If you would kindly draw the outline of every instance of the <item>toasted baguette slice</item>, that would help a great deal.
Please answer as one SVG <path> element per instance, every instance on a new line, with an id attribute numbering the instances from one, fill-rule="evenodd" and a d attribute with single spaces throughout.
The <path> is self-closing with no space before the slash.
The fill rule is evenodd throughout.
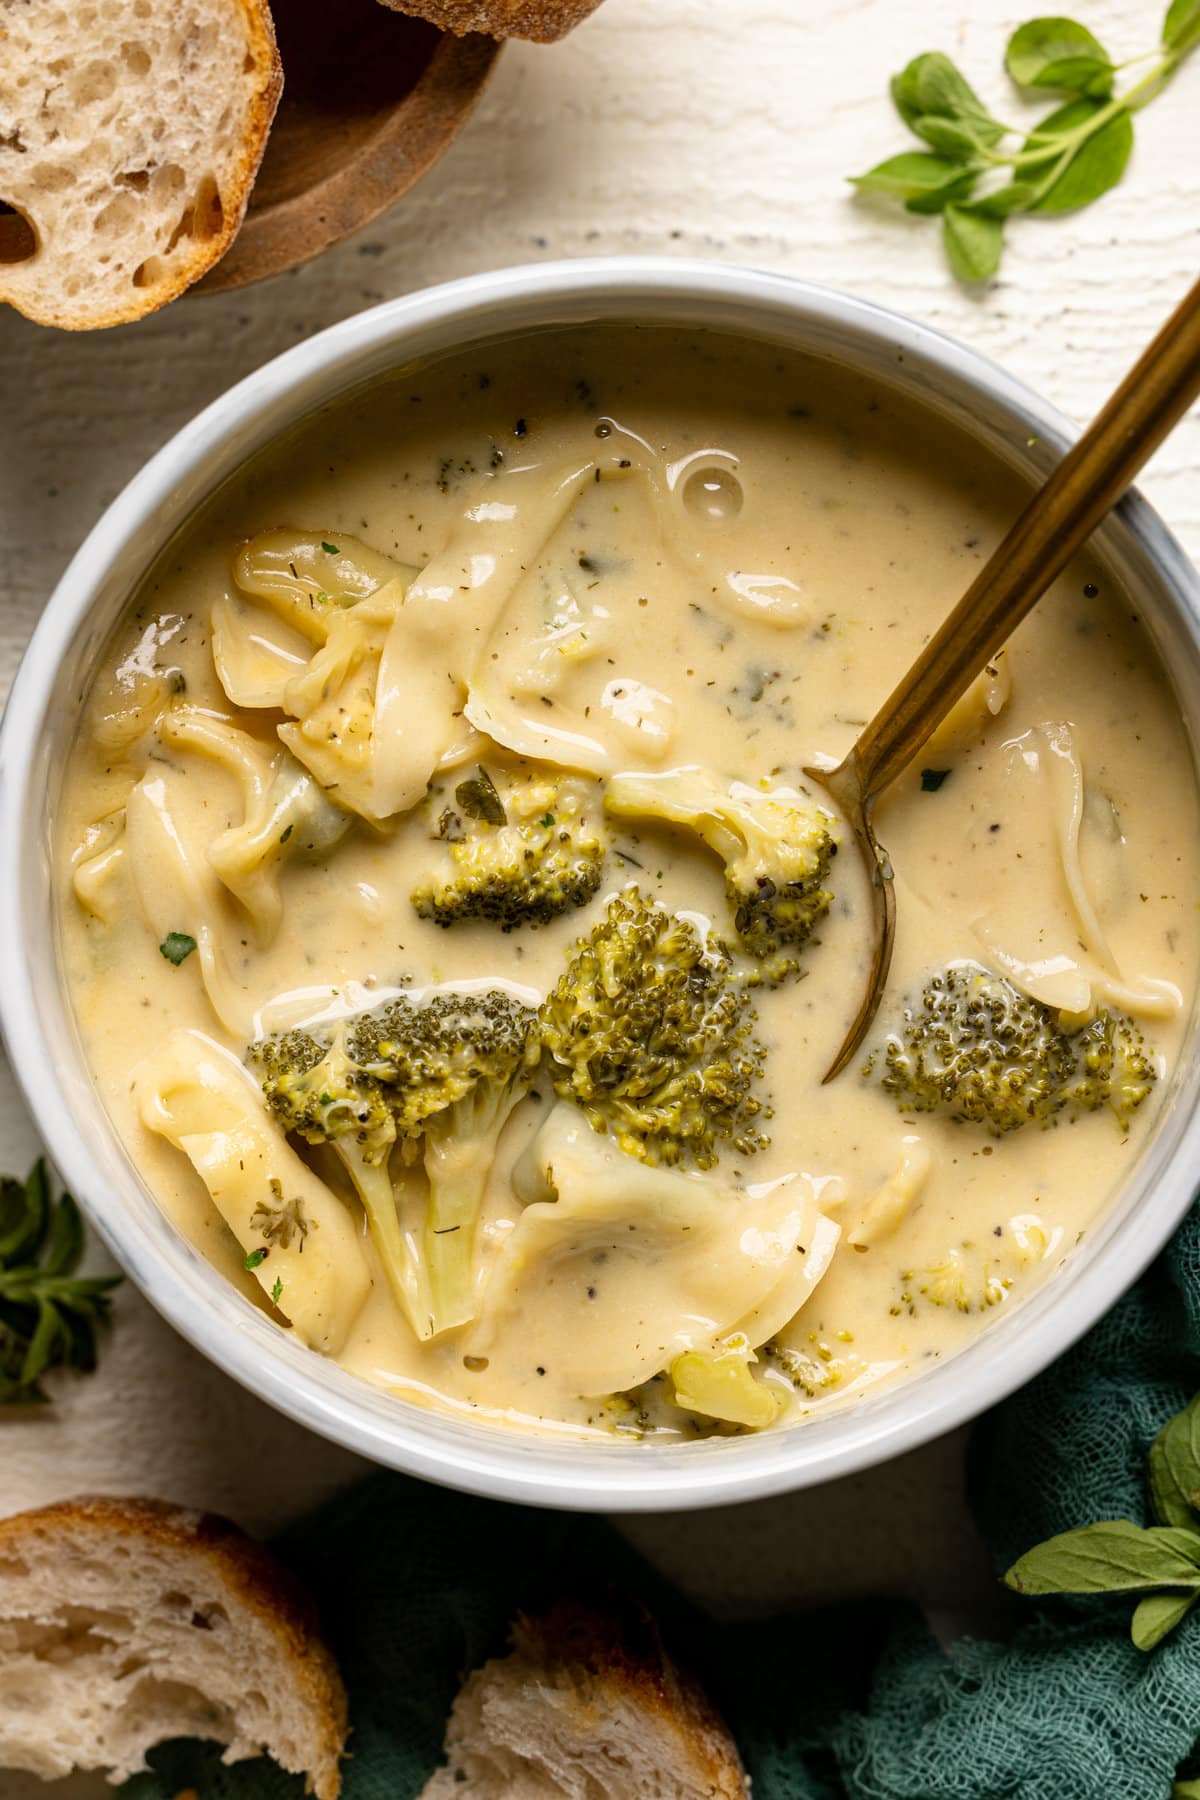
<path id="1" fill-rule="evenodd" d="M 563 1603 L 543 1620 L 519 1620 L 513 1630 L 511 1653 L 471 1673 L 455 1701 L 445 1737 L 448 1765 L 431 1776 L 419 1800 L 746 1800 L 750 1787 L 729 1732 L 697 1684 L 678 1670 L 665 1654 L 653 1623 L 644 1615 L 628 1620 Z"/>
<path id="2" fill-rule="evenodd" d="M 42 0 L 0 8 L 0 297 L 37 322 L 73 329 L 109 326 L 141 317 L 177 295 L 221 258 L 240 226 L 281 89 L 282 76 L 267 0 Z"/>
<path id="3" fill-rule="evenodd" d="M 288 1771 L 302 1773 L 319 1800 L 335 1800 L 340 1790 L 339 1762 L 346 1734 L 346 1698 L 333 1659 L 316 1632 L 311 1606 L 269 1554 L 226 1521 L 149 1500 L 82 1499 L 0 1520 L 0 1765 L 53 1779 L 76 1769 L 104 1769 L 115 1783 L 145 1767 L 145 1752 L 160 1742 L 187 1735 L 224 1743 L 227 1762 L 268 1752 Z"/>
<path id="4" fill-rule="evenodd" d="M 393 9 L 423 17 L 443 29 L 461 35 L 474 32 L 499 38 L 518 37 L 541 42 L 555 41 L 565 35 L 596 9 L 601 0 L 382 0 Z"/>

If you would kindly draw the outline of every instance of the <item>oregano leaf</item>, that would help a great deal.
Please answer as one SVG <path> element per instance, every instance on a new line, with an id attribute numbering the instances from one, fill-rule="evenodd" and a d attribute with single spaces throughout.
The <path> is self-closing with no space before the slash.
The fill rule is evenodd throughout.
<path id="1" fill-rule="evenodd" d="M 1200 44 L 1200 0 L 1172 0 L 1165 16 L 1162 33 L 1163 44 L 1179 58 Z"/>
<path id="2" fill-rule="evenodd" d="M 1003 246 L 1003 220 L 994 216 L 951 203 L 945 209 L 943 216 L 943 241 L 950 267 L 957 278 L 966 282 L 978 282 L 988 279 L 998 268 Z"/>
<path id="3" fill-rule="evenodd" d="M 991 147 L 1005 135 L 1005 127 L 990 116 L 978 97 L 952 61 L 941 52 L 927 52 L 914 58 L 892 81 L 891 90 L 894 103 L 904 122 L 917 131 L 916 120 L 937 117 L 973 124 L 981 141 Z"/>
<path id="4" fill-rule="evenodd" d="M 36 1303 L 36 1322 L 27 1344 L 20 1374 L 21 1386 L 31 1390 L 37 1388 L 40 1377 L 51 1365 L 63 1336 L 58 1312 L 49 1300 L 39 1297 Z"/>
<path id="5" fill-rule="evenodd" d="M 72 1197 L 64 1193 L 51 1211 L 43 1263 L 47 1275 L 58 1276 L 70 1275 L 78 1265 L 84 1250 L 84 1227 L 78 1208 Z"/>
<path id="6" fill-rule="evenodd" d="M 1037 191 L 1032 182 L 1014 180 L 1001 187 L 971 199 L 968 210 L 989 217 L 1001 219 L 1027 207 Z"/>
<path id="7" fill-rule="evenodd" d="M 49 1204 L 49 1189 L 44 1159 L 39 1159 L 24 1183 L 10 1176 L 0 1177 L 0 1263 L 20 1264 L 33 1260 L 44 1238 Z"/>
<path id="8" fill-rule="evenodd" d="M 1132 117 L 1127 109 L 1121 108 L 1075 149 L 1067 148 L 1061 159 L 1061 168 L 1046 177 L 1037 196 L 1028 208 L 1032 212 L 1064 212 L 1087 205 L 1114 187 L 1122 178 L 1132 150 L 1134 139 Z"/>
<path id="9" fill-rule="evenodd" d="M 944 188 L 915 196 L 905 202 L 905 210 L 916 215 L 928 216 L 942 213 L 949 204 L 969 198 L 978 178 L 978 170 L 969 170 L 956 182 L 949 184 Z"/>
<path id="10" fill-rule="evenodd" d="M 1153 1512 L 1161 1525 L 1196 1529 L 1200 1524 L 1200 1398 L 1199 1394 L 1185 1409 L 1167 1422 L 1153 1442 L 1148 1453 L 1148 1479 Z"/>
<path id="11" fill-rule="evenodd" d="M 1155 1647 L 1182 1619 L 1193 1605 L 1197 1597 L 1195 1593 L 1170 1594 L 1170 1593 L 1148 1595 L 1137 1604 L 1131 1622 L 1131 1638 L 1137 1648 L 1147 1652 Z"/>
<path id="12" fill-rule="evenodd" d="M 1040 167 L 1047 167 L 1070 147 L 1064 141 L 1083 131 L 1103 110 L 1105 103 L 1097 99 L 1081 97 L 1069 101 L 1042 118 L 1026 137 L 1021 153 L 1022 168 L 1029 173 Z"/>
<path id="13" fill-rule="evenodd" d="M 1010 77 L 1021 88 L 1048 89 L 1078 95 L 1108 96 L 1112 88 L 1114 66 L 1100 43 L 1087 28 L 1068 18 L 1048 17 L 1031 20 L 1017 29 L 1009 40 L 1005 60 Z"/>
<path id="14" fill-rule="evenodd" d="M 907 205 L 917 202 L 945 204 L 951 199 L 968 193 L 978 173 L 960 160 L 939 156 L 928 152 L 914 151 L 902 153 L 886 160 L 860 176 L 852 178 L 853 184 L 862 191 L 882 193 L 901 200 Z"/>
<path id="15" fill-rule="evenodd" d="M 933 150 L 952 157 L 974 158 L 991 145 L 990 141 L 981 131 L 976 123 L 931 114 L 918 116 L 910 126 Z"/>
<path id="16" fill-rule="evenodd" d="M 1141 1527 L 1128 1520 L 1108 1520 L 1055 1536 L 1025 1553 L 1007 1572 L 1003 1581 L 1017 1592 L 1034 1595 L 1138 1592 L 1160 1588 L 1189 1589 L 1200 1593 L 1200 1536 L 1191 1531 L 1169 1527 Z"/>
<path id="17" fill-rule="evenodd" d="M 40 1378 L 57 1367 L 91 1368 L 95 1365 L 97 1330 L 109 1321 L 111 1289 L 121 1280 L 119 1276 L 81 1277 L 74 1274 L 83 1250 L 83 1222 L 74 1201 L 65 1193 L 53 1201 L 45 1163 L 39 1161 L 24 1182 L 0 1176 L 0 1404 L 38 1404 L 48 1400 Z"/>
<path id="18" fill-rule="evenodd" d="M 1065 213 L 1090 204 L 1115 186 L 1125 174 L 1133 144 L 1132 115 L 1160 94 L 1187 54 L 1200 46 L 1200 0 L 1169 0 L 1159 49 L 1115 65 L 1093 32 L 1073 18 L 1052 14 L 1025 22 L 1009 38 L 1005 60 L 1012 79 L 1026 92 L 1058 92 L 1069 96 L 1020 141 L 1017 128 L 993 117 L 950 57 L 933 50 L 914 57 L 890 82 L 896 111 L 929 152 L 891 158 L 856 180 L 859 187 L 889 195 L 915 214 L 943 214 L 942 244 L 957 276 L 979 281 L 998 264 L 1003 238 L 996 228 L 1016 212 Z M 1138 71 L 1117 89 L 1115 84 L 1128 67 Z M 998 186 L 992 179 L 1004 170 L 1011 178 Z"/>

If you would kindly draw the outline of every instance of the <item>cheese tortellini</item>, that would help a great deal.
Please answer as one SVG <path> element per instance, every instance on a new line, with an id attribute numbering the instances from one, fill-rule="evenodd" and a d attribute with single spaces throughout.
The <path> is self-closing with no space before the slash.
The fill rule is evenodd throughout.
<path id="1" fill-rule="evenodd" d="M 133 1075 L 134 1098 L 143 1126 L 169 1140 L 187 1156 L 246 1256 L 246 1268 L 305 1343 L 330 1355 L 341 1349 L 372 1286 L 359 1234 L 349 1212 L 291 1147 L 264 1109 L 257 1084 L 231 1054 L 201 1032 L 185 1029 L 174 1032 Z"/>
<path id="2" fill-rule="evenodd" d="M 541 1336 L 540 1313 L 579 1298 L 550 1377 L 568 1393 L 601 1396 L 635 1388 L 688 1351 L 710 1351 L 737 1333 L 752 1347 L 765 1343 L 795 1315 L 827 1269 L 840 1235 L 837 1224 L 822 1214 L 809 1178 L 799 1175 L 741 1190 L 712 1177 L 647 1166 L 619 1150 L 568 1103 L 557 1104 L 514 1172 L 514 1187 L 526 1205 L 498 1255 L 484 1295 L 484 1315 L 475 1347 L 488 1356 L 494 1370 Z"/>
<path id="3" fill-rule="evenodd" d="M 993 888 L 972 929 L 992 964 L 1029 996 L 1082 1021 L 1106 1005 L 1141 1017 L 1170 1017 L 1182 1007 L 1182 996 L 1173 983 L 1142 974 L 1127 975 L 1118 962 L 1101 914 L 1117 917 L 1134 901 L 1124 840 L 1110 808 L 1091 810 L 1081 754 L 1070 724 L 1048 721 L 1003 745 L 1010 788 L 1015 798 L 1009 831 L 1022 833 L 1019 880 Z"/>
<path id="4" fill-rule="evenodd" d="M 352 815 L 335 803 L 287 749 L 273 749 L 226 720 L 195 708 L 177 708 L 164 717 L 158 733 L 163 744 L 171 749 L 196 752 L 225 770 L 240 790 L 243 818 L 214 837 L 205 850 L 212 871 L 252 918 L 261 942 L 269 943 L 277 933 L 284 912 L 280 881 L 283 866 L 294 857 L 324 855 L 340 841 L 352 824 Z"/>
<path id="5" fill-rule="evenodd" d="M 506 560 L 455 540 L 420 574 L 341 534 L 334 540 L 287 529 L 263 533 L 245 545 L 234 563 L 237 597 L 223 596 L 213 610 L 214 662 L 225 692 L 235 704 L 283 712 L 276 735 L 337 804 L 379 827 L 419 802 L 435 770 L 461 762 L 475 748 L 475 732 L 463 719 L 463 692 L 452 671 L 446 682 L 429 679 L 429 657 L 455 640 L 464 594 L 485 608 L 501 587 Z M 467 519 L 463 530 L 470 541 L 473 527 L 494 529 L 494 522 Z"/>

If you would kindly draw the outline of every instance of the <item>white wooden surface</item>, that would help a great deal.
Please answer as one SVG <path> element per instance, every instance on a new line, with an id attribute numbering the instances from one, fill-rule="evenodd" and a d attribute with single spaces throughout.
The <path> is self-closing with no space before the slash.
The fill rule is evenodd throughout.
<path id="1" fill-rule="evenodd" d="M 370 304 L 444 278 L 519 261 L 634 251 L 700 255 L 789 271 L 899 307 L 989 352 L 1079 418 L 1087 417 L 1200 268 L 1200 57 L 1138 121 L 1138 147 L 1123 186 L 1088 212 L 1068 220 L 1015 222 L 1001 278 L 981 295 L 957 289 L 942 264 L 934 226 L 852 200 L 843 178 L 907 144 L 885 95 L 889 75 L 922 48 L 954 52 L 1004 117 L 1021 113 L 1000 72 L 1004 38 L 1026 12 L 999 0 L 611 0 L 560 47 L 510 46 L 472 124 L 432 176 L 384 220 L 306 269 L 242 293 L 185 300 L 133 328 L 77 336 L 44 331 L 11 314 L 0 317 L 0 694 L 6 691 L 29 631 L 61 568 L 104 506 L 154 449 L 211 397 L 285 347 Z M 66 1386 L 52 1413 L 0 1424 L 0 1510 L 84 1490 L 145 1491 L 218 1507 L 264 1530 L 355 1473 L 355 1461 L 274 1415 L 201 1361 L 127 1288 L 117 1302 L 117 1328 L 98 1376 Z M 959 1497 L 960 1440 L 947 1440 L 880 1474 L 722 1517 L 636 1521 L 631 1534 L 685 1584 L 720 1607 L 743 1612 L 795 1597 L 884 1586 L 914 1590 L 937 1610 L 977 1603 L 990 1587 Z M 1200 554 L 1200 418 L 1194 416 L 1160 455 L 1143 485 L 1194 554 Z M 1075 11 L 1121 56 L 1150 46 L 1159 10 L 1127 0 L 1079 0 Z M 0 1081 L 0 1167 L 22 1167 L 35 1148 L 32 1131 L 6 1080 Z"/>

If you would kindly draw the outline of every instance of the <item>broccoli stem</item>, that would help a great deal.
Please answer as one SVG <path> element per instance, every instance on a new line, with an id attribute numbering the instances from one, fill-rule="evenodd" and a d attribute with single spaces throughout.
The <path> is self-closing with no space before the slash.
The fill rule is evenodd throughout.
<path id="1" fill-rule="evenodd" d="M 425 1165 L 430 1183 L 430 1195 L 424 1235 L 424 1260 L 429 1286 L 432 1332 L 435 1336 L 468 1323 L 475 1315 L 474 1253 L 476 1232 L 494 1149 L 490 1142 L 481 1152 L 478 1146 L 461 1146 L 450 1140 L 429 1138 L 425 1148 Z"/>
<path id="2" fill-rule="evenodd" d="M 349 1137 L 333 1138 L 332 1145 L 344 1164 L 363 1205 L 373 1241 L 394 1296 L 418 1339 L 426 1342 L 435 1332 L 429 1286 L 411 1245 L 401 1228 L 395 1192 L 386 1163 L 366 1162 L 359 1145 Z"/>

